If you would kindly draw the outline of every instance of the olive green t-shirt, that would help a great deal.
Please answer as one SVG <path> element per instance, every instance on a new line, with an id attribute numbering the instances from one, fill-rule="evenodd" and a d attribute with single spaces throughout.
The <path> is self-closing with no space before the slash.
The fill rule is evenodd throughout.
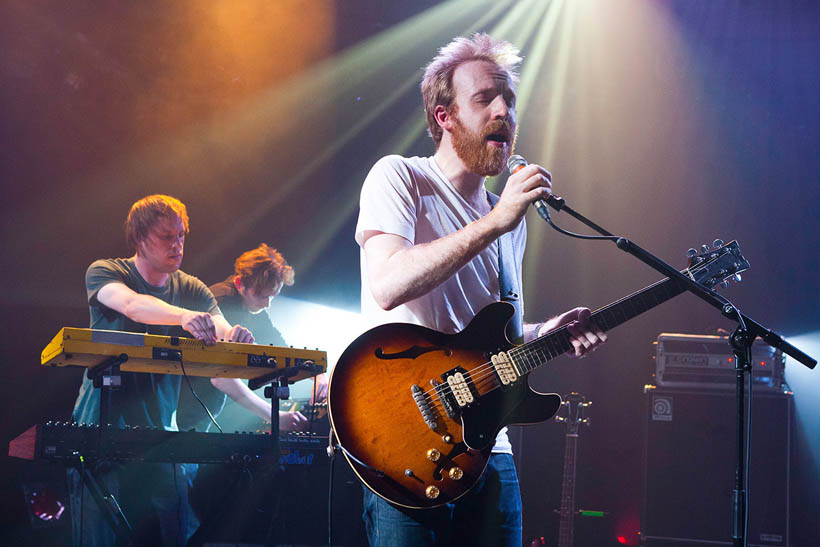
<path id="1" fill-rule="evenodd" d="M 133 258 L 97 260 L 89 266 L 86 275 L 86 286 L 90 312 L 90 328 L 95 329 L 110 330 L 170 336 L 192 337 L 179 326 L 159 325 L 148 325 L 136 322 L 99 302 L 97 298 L 98 291 L 108 283 L 117 282 L 122 283 L 139 294 L 148 294 L 175 306 L 190 310 L 221 314 L 215 299 L 205 284 L 195 277 L 178 270 L 170 275 L 164 286 L 156 287 L 146 282 L 138 271 Z M 139 426 L 177 430 L 176 415 L 181 376 L 175 375 L 129 372 L 122 372 L 122 386 L 112 392 L 110 415 L 112 424 L 118 427 Z M 73 419 L 80 423 L 96 424 L 99 420 L 100 392 L 85 375 L 73 411 Z"/>

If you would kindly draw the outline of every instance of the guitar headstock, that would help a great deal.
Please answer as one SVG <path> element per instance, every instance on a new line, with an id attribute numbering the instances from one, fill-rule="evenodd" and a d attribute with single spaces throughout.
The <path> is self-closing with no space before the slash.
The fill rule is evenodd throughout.
<path id="1" fill-rule="evenodd" d="M 715 239 L 711 250 L 708 245 L 702 245 L 700 252 L 691 248 L 687 253 L 690 265 L 684 273 L 690 274 L 695 281 L 704 285 L 710 289 L 719 284 L 725 287 L 731 279 L 737 283 L 741 280 L 740 273 L 749 268 L 750 264 L 740 251 L 739 246 L 736 240 L 726 243 L 719 239 Z"/>
<path id="2" fill-rule="evenodd" d="M 593 404 L 585 399 L 586 397 L 576 392 L 572 392 L 564 396 L 558 413 L 555 417 L 555 421 L 567 424 L 568 433 L 573 434 L 577 434 L 579 425 L 583 424 L 589 426 L 590 422 L 589 418 L 585 416 L 585 409 Z"/>

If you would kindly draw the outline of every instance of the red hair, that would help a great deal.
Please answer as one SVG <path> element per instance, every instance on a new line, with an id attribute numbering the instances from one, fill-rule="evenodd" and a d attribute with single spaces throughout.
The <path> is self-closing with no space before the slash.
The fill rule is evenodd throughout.
<path id="1" fill-rule="evenodd" d="M 276 249 L 273 248 L 262 242 L 258 247 L 242 254 L 235 260 L 235 275 L 241 279 L 242 285 L 252 290 L 257 294 L 271 289 L 278 284 L 293 285 L 294 281 L 294 273 L 293 269 Z"/>

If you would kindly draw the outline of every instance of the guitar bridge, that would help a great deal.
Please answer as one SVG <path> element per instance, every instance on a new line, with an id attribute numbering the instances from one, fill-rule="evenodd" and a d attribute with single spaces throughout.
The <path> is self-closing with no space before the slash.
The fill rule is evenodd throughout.
<path id="1" fill-rule="evenodd" d="M 435 413 L 428 399 L 418 384 L 413 384 L 411 387 L 412 396 L 421 414 L 424 421 L 430 429 L 434 430 L 438 429 L 438 424 L 435 418 Z"/>

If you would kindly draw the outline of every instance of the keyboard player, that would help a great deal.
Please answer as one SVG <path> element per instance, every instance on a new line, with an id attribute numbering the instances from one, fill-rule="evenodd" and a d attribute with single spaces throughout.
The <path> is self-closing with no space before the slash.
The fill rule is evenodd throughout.
<path id="1" fill-rule="evenodd" d="M 279 251 L 264 243 L 243 253 L 234 261 L 234 272 L 223 281 L 209 287 L 216 299 L 223 315 L 231 324 L 241 324 L 250 330 L 257 344 L 279 346 L 288 346 L 279 329 L 275 328 L 267 311 L 272 301 L 284 287 L 293 285 L 295 273 Z M 199 404 L 189 392 L 182 390 L 178 418 L 181 428 L 185 430 L 192 428 L 202 431 L 214 430 L 212 425 Z M 217 416 L 225 406 L 225 394 L 212 388 L 206 378 L 190 378 L 197 394 Z M 291 431 L 305 429 L 308 425 L 308 419 L 299 412 L 280 412 L 279 431 Z M 315 398 L 320 401 L 327 396 L 327 378 L 325 373 L 316 377 Z M 236 414 L 227 410 L 225 414 Z"/>
<path id="2" fill-rule="evenodd" d="M 166 195 L 149 195 L 132 205 L 125 224 L 126 241 L 134 253 L 130 258 L 103 259 L 93 262 L 86 272 L 86 285 L 92 328 L 173 336 L 191 336 L 209 345 L 219 340 L 253 343 L 253 334 L 243 326 L 230 324 L 221 313 L 214 297 L 205 284 L 180 270 L 188 227 L 186 207 L 181 201 Z M 118 500 L 134 531 L 134 544 L 183 545 L 193 530 L 184 466 L 172 464 L 143 464 L 102 464 L 95 470 L 99 483 Z M 174 375 L 121 372 L 122 387 L 112 392 L 109 421 L 117 427 L 136 426 L 177 430 L 176 411 L 182 377 Z M 116 535 L 83 485 L 78 469 L 68 469 L 68 478 L 72 515 L 72 535 L 74 545 L 115 545 Z M 211 383 L 246 409 L 263 418 L 270 419 L 271 404 L 254 394 L 240 379 L 215 377 Z M 74 421 L 95 424 L 99 421 L 99 393 L 85 376 L 73 412 Z"/>

